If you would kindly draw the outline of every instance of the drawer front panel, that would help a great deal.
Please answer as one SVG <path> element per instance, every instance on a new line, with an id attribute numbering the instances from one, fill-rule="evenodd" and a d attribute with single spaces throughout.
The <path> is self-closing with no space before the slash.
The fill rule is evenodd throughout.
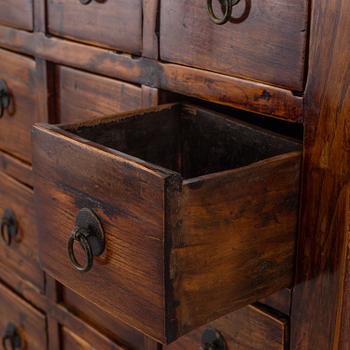
<path id="1" fill-rule="evenodd" d="M 206 69 L 229 75 L 267 82 L 276 85 L 296 90 L 303 90 L 308 4 L 308 0 L 297 0 L 292 2 L 287 0 L 278 1 L 274 0 L 241 1 L 233 9 L 232 20 L 224 25 L 217 25 L 212 22 L 208 14 L 206 1 L 200 0 L 186 1 L 161 0 L 161 18 L 160 41 L 161 59 L 168 61 Z M 218 4 L 218 0 L 213 0 L 213 4 Z M 216 13 L 221 12 L 216 7 Z"/>
<path id="2" fill-rule="evenodd" d="M 286 319 L 276 318 L 265 312 L 253 306 L 249 306 L 221 318 L 211 323 L 192 332 L 188 335 L 181 338 L 174 343 L 166 347 L 165 350 L 190 350 L 203 348 L 202 336 L 207 329 L 218 331 L 226 345 L 228 350 L 282 350 L 286 349 L 288 338 L 288 325 Z"/>
<path id="3" fill-rule="evenodd" d="M 0 49 L 0 80 L 5 82 L 9 93 L 9 106 L 5 108 L 2 118 L 0 118 L 0 149 L 12 154 L 21 159 L 30 162 L 31 160 L 31 127 L 35 120 L 36 116 L 36 98 L 35 61 L 29 58 Z"/>
<path id="4" fill-rule="evenodd" d="M 164 332 L 163 295 L 163 265 L 158 262 L 163 253 L 163 221 L 164 179 L 160 176 L 116 157 L 110 157 L 97 149 L 82 147 L 77 143 L 42 134 L 37 138 L 33 150 L 36 175 L 34 182 L 39 237 L 39 253 L 42 267 L 59 281 L 77 293 L 124 322 L 138 329 L 144 329 L 155 336 Z M 87 273 L 81 273 L 72 267 L 67 254 L 67 243 L 75 224 L 76 217 L 80 209 L 87 207 L 93 210 L 101 220 L 106 242 L 106 252 L 96 259 L 92 270 Z"/>
<path id="5" fill-rule="evenodd" d="M 68 328 L 63 326 L 61 329 L 61 344 L 62 350 L 92 350 L 96 349 L 121 350 L 126 350 L 126 349 L 114 343 L 105 337 L 101 335 L 94 331 L 93 339 L 90 339 L 89 334 L 79 334 L 79 336 Z"/>
<path id="6" fill-rule="evenodd" d="M 0 9 L 1 7 L 0 16 L 0 25 L 4 25 L 20 29 L 31 31 L 33 30 L 33 0 L 0 0 Z"/>
<path id="7" fill-rule="evenodd" d="M 1 239 L 0 246 L 0 259 L 9 269 L 23 277 L 42 290 L 44 289 L 44 278 L 43 273 L 39 267 L 37 238 L 34 221 L 33 193 L 32 190 L 21 184 L 4 174 L 0 172 L 0 218 L 3 223 L 6 216 L 6 212 L 12 211 L 16 223 L 10 227 L 14 227 L 15 232 L 12 237 L 10 245 L 7 245 L 3 239 Z"/>
<path id="8" fill-rule="evenodd" d="M 62 287 L 61 303 L 73 314 L 83 320 L 97 329 L 103 329 L 105 335 L 106 335 L 111 339 L 117 339 L 118 343 L 125 344 L 128 349 L 143 349 L 144 343 L 144 338 L 143 334 L 121 322 L 118 319 L 114 318 L 109 314 L 103 311 L 95 305 L 90 302 L 86 299 L 81 297 L 66 287 Z"/>
<path id="9" fill-rule="evenodd" d="M 69 38 L 102 46 L 109 47 L 130 53 L 140 54 L 142 46 L 142 0 L 120 0 L 92 1 L 87 6 L 82 5 L 80 1 L 62 0 L 47 0 L 48 8 L 48 23 L 49 31 L 53 34 Z"/>
<path id="10" fill-rule="evenodd" d="M 0 336 L 4 338 L 5 333 L 8 333 L 8 337 L 6 341 L 8 347 L 6 348 L 10 349 L 10 335 L 19 337 L 21 346 L 20 349 L 33 350 L 46 349 L 46 321 L 44 316 L 25 302 L 1 285 L 0 286 Z"/>
<path id="11" fill-rule="evenodd" d="M 111 79 L 80 71 L 65 67 L 59 66 L 56 70 L 56 99 L 58 115 L 57 118 L 60 123 L 67 123 L 84 120 L 103 115 L 107 115 L 141 108 L 142 104 L 142 91 L 141 87 Z"/>

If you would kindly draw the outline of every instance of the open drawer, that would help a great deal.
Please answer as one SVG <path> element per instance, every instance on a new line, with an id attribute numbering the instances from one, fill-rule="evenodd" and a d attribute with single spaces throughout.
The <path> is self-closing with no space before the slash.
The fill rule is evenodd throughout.
<path id="1" fill-rule="evenodd" d="M 172 104 L 150 110 L 120 115 L 78 124 L 61 126 L 35 125 L 33 132 L 33 148 L 36 213 L 38 222 L 40 259 L 45 270 L 63 284 L 109 313 L 163 343 L 169 342 L 197 327 L 290 285 L 292 281 L 295 239 L 297 223 L 299 180 L 301 154 L 299 142 L 195 106 Z"/>

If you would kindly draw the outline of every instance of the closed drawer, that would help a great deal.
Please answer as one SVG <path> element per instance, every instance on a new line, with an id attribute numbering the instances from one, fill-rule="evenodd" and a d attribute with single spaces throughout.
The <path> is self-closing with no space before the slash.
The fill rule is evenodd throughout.
<path id="1" fill-rule="evenodd" d="M 32 31 L 33 29 L 33 0 L 0 0 L 0 9 L 1 7 L 0 16 L 0 25 L 3 25 L 25 30 Z"/>
<path id="2" fill-rule="evenodd" d="M 43 350 L 47 348 L 46 341 L 46 321 L 45 316 L 40 313 L 14 294 L 1 285 L 0 286 L 0 335 L 2 338 L 2 343 L 7 345 L 6 349 L 12 349 L 11 342 L 15 342 L 16 346 L 12 348 L 16 349 L 37 350 Z"/>
<path id="3" fill-rule="evenodd" d="M 201 68 L 229 75 L 261 81 L 295 90 L 303 90 L 307 32 L 308 0 L 297 0 L 292 2 L 287 0 L 278 0 L 240 1 L 233 9 L 231 20 L 223 25 L 214 24 L 209 17 L 207 6 L 207 1 L 199 0 L 188 1 L 184 0 L 161 0 L 160 41 L 161 58 L 164 60 Z M 217 16 L 221 14 L 218 0 L 212 0 L 213 7 Z"/>
<path id="4" fill-rule="evenodd" d="M 83 5 L 80 0 L 75 1 L 67 0 L 47 0 L 48 12 L 48 26 L 50 33 L 60 36 L 98 45 L 108 47 L 135 54 L 140 54 L 142 47 L 142 0 L 124 0 L 90 1 L 88 5 Z"/>
<path id="5" fill-rule="evenodd" d="M 32 190 L 0 172 L 0 220 L 1 224 L 0 247 L 0 265 L 4 265 L 11 271 L 19 275 L 23 278 L 29 281 L 35 286 L 43 291 L 44 287 L 44 276 L 39 266 L 38 253 L 37 235 L 34 222 L 33 191 Z"/>
<path id="6" fill-rule="evenodd" d="M 181 338 L 172 344 L 164 348 L 164 350 L 189 350 L 212 349 L 243 350 L 283 350 L 287 349 L 289 332 L 287 319 L 273 316 L 261 309 L 249 305 L 248 307 L 241 309 L 219 319 L 205 326 L 200 328 Z M 227 347 L 218 347 L 223 343 Z"/>
<path id="7" fill-rule="evenodd" d="M 128 326 L 112 316 L 110 314 L 103 311 L 87 300 L 67 288 L 62 286 L 61 288 L 60 303 L 74 315 L 96 329 L 103 330 L 104 334 L 120 344 L 124 344 L 128 349 L 144 349 L 144 335 L 135 329 Z"/>
<path id="8" fill-rule="evenodd" d="M 200 108 L 183 105 L 168 105 L 152 110 L 126 114 L 69 126 L 37 125 L 33 132 L 34 181 L 39 237 L 39 249 L 42 266 L 58 280 L 82 296 L 123 321 L 162 342 L 168 342 L 197 327 L 289 285 L 292 281 L 295 237 L 297 222 L 300 158 L 299 144 L 291 140 Z M 90 258 L 86 268 L 78 264 L 85 264 L 84 250 Z M 79 250 L 75 241 L 80 241 L 84 249 Z"/>
<path id="9" fill-rule="evenodd" d="M 31 162 L 31 137 L 30 135 L 31 127 L 35 120 L 36 116 L 36 91 L 35 68 L 35 61 L 30 58 L 0 49 L 0 87 L 1 95 L 6 97 L 1 99 L 0 104 L 0 132 L 0 149 L 28 162 Z"/>
<path id="10" fill-rule="evenodd" d="M 126 348 L 116 344 L 111 341 L 107 338 L 101 335 L 97 332 L 93 330 L 91 331 L 95 334 L 90 335 L 82 334 L 84 335 L 79 335 L 75 333 L 66 327 L 61 327 L 61 350 L 92 350 L 96 349 L 96 350 L 100 349 L 117 350 L 126 350 Z"/>
<path id="11" fill-rule="evenodd" d="M 137 109 L 142 107 L 142 87 L 84 72 L 66 67 L 58 66 L 56 69 L 56 102 L 57 120 L 61 123 L 69 123 L 73 121 L 81 121 L 89 119 L 99 116 L 112 114 Z"/>

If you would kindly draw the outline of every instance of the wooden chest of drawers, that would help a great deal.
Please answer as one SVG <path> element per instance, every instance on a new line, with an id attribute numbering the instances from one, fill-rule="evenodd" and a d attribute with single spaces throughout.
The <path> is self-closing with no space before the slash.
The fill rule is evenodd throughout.
<path id="1" fill-rule="evenodd" d="M 349 129 L 350 3 L 345 0 L 295 0 L 201 0 L 0 0 L 0 312 L 0 335 L 5 350 L 34 349 L 38 350 L 119 349 L 146 350 L 311 350 L 350 349 L 347 314 L 349 309 L 348 272 L 350 174 Z"/>

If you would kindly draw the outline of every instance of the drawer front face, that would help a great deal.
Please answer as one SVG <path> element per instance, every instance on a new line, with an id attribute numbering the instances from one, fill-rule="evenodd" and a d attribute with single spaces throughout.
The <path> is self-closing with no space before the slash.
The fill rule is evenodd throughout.
<path id="1" fill-rule="evenodd" d="M 56 35 L 111 48 L 134 54 L 140 54 L 142 46 L 142 0 L 120 0 L 92 1 L 87 5 L 83 5 L 79 0 L 75 1 L 67 0 L 47 0 L 48 8 L 48 26 L 51 33 Z"/>
<path id="2" fill-rule="evenodd" d="M 124 322 L 138 329 L 143 329 L 155 336 L 164 333 L 163 304 L 163 265 L 158 262 L 163 253 L 163 221 L 164 179 L 152 172 L 116 157 L 111 157 L 98 149 L 82 146 L 75 142 L 68 142 L 62 139 L 43 135 L 41 141 L 35 140 L 36 154 L 33 159 L 36 176 L 34 183 L 39 235 L 39 254 L 43 268 L 64 285 Z M 93 268 L 86 273 L 82 273 L 73 268 L 67 255 L 67 243 L 75 226 L 75 220 L 81 208 L 88 208 L 94 211 L 100 219 L 104 231 L 106 248 L 103 255 L 95 258 Z M 79 258 L 83 263 L 84 256 Z"/>
<path id="3" fill-rule="evenodd" d="M 111 339 L 117 339 L 118 344 L 124 344 L 129 349 L 143 349 L 144 343 L 144 335 L 135 329 L 123 323 L 102 310 L 84 298 L 81 297 L 67 288 L 62 286 L 61 302 L 71 313 L 87 323 L 97 329 L 103 329 L 105 335 L 106 335 Z"/>
<path id="4" fill-rule="evenodd" d="M 0 77 L 1 85 L 6 84 L 6 90 L 9 97 L 9 105 L 4 109 L 2 118 L 0 118 L 0 149 L 12 154 L 21 159 L 30 162 L 31 160 L 31 127 L 35 120 L 36 116 L 36 96 L 35 63 L 32 59 L 0 49 Z"/>
<path id="5" fill-rule="evenodd" d="M 33 0 L 0 0 L 0 9 L 1 7 L 0 16 L 0 25 L 3 25 L 30 31 L 33 30 Z"/>
<path id="6" fill-rule="evenodd" d="M 253 306 L 249 306 L 221 318 L 211 323 L 206 326 L 202 327 L 179 339 L 174 343 L 166 347 L 165 350 L 182 350 L 205 349 L 203 339 L 205 332 L 215 330 L 221 335 L 222 339 L 226 345 L 228 350 L 282 350 L 286 349 L 288 338 L 288 328 L 286 320 L 273 317 L 269 314 Z M 207 348 L 210 349 L 217 347 Z"/>
<path id="7" fill-rule="evenodd" d="M 161 58 L 164 60 L 214 71 L 221 73 L 265 82 L 295 90 L 303 90 L 308 5 L 308 0 L 297 0 L 292 2 L 287 0 L 275 0 L 241 1 L 233 8 L 232 20 L 223 25 L 218 25 L 213 23 L 208 14 L 206 1 L 200 0 L 189 1 L 185 0 L 161 0 L 161 17 L 160 42 Z M 213 7 L 218 15 L 221 11 L 216 6 L 220 1 L 213 0 Z"/>
<path id="8" fill-rule="evenodd" d="M 0 173 L 0 218 L 3 225 L 2 230 L 5 240 L 1 235 L 0 244 L 0 259 L 2 264 L 6 265 L 7 268 L 29 281 L 42 291 L 44 287 L 44 279 L 43 272 L 40 270 L 37 253 L 38 249 L 37 238 L 34 221 L 33 194 L 32 190 L 21 184 L 4 174 Z M 11 239 L 9 242 L 8 233 L 11 233 Z"/>
<path id="9" fill-rule="evenodd" d="M 62 350 L 92 350 L 96 349 L 121 350 L 126 349 L 114 343 L 105 337 L 99 334 L 95 331 L 93 331 L 93 334 L 86 334 L 78 335 L 66 327 L 61 327 L 61 346 Z"/>
<path id="10" fill-rule="evenodd" d="M 141 108 L 142 104 L 142 91 L 141 87 L 111 79 L 80 71 L 65 67 L 59 66 L 56 69 L 56 86 L 57 120 L 61 123 L 67 123 L 84 120 L 103 115 L 113 114 Z"/>
<path id="11" fill-rule="evenodd" d="M 46 321 L 44 315 L 34 309 L 21 299 L 1 285 L 0 286 L 0 335 L 7 345 L 7 349 L 11 349 L 11 342 L 10 338 L 16 339 L 21 345 L 15 348 L 30 350 L 42 350 L 46 349 Z M 4 339 L 5 333 L 7 337 Z"/>

